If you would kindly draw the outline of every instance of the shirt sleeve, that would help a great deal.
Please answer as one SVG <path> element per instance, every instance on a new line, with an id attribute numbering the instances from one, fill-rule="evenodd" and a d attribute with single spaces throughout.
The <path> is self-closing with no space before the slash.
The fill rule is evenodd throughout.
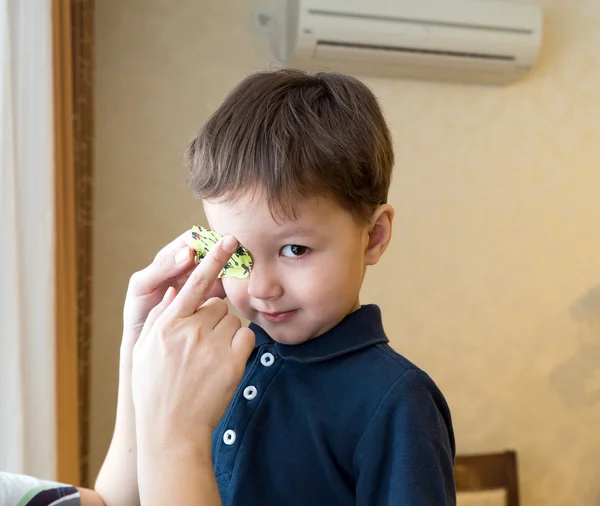
<path id="1" fill-rule="evenodd" d="M 80 495 L 76 488 L 70 485 L 60 483 L 52 481 L 42 480 L 32 476 L 5 472 L 0 472 L 0 505 L 5 506 L 30 506 L 81 506 Z"/>
<path id="2" fill-rule="evenodd" d="M 392 386 L 383 399 L 368 425 L 357 447 L 354 458 L 357 480 L 356 490 L 357 506 L 390 506 L 394 505 L 429 506 L 454 506 L 456 502 L 453 468 L 455 453 L 455 445 L 450 412 L 444 397 L 428 375 L 417 369 L 411 369 L 403 374 Z"/>

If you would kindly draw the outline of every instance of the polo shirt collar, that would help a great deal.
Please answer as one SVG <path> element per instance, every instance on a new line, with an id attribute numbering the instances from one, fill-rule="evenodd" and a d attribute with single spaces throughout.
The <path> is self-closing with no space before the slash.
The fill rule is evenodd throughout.
<path id="1" fill-rule="evenodd" d="M 298 362 L 309 363 L 323 361 L 377 344 L 389 342 L 383 328 L 380 308 L 376 305 L 365 305 L 347 316 L 335 327 L 318 337 L 297 345 L 287 345 L 273 342 L 269 335 L 260 327 L 253 323 L 249 326 L 256 336 L 256 343 L 255 348 L 268 344 L 274 344 L 277 352 L 282 358 Z"/>

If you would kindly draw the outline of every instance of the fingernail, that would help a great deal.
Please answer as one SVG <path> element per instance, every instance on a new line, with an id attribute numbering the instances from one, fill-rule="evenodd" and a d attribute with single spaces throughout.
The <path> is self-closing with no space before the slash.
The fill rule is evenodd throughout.
<path id="1" fill-rule="evenodd" d="M 175 262 L 177 266 L 181 265 L 185 263 L 189 260 L 190 256 L 189 252 L 189 248 L 185 248 L 176 254 L 175 258 Z"/>
<path id="2" fill-rule="evenodd" d="M 238 245 L 238 241 L 232 236 L 226 236 L 223 241 L 223 248 L 226 252 L 230 252 L 232 253 L 237 249 Z"/>

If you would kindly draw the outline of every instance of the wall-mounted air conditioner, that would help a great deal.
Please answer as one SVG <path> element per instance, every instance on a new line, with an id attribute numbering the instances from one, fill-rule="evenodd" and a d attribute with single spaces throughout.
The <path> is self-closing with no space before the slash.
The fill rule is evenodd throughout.
<path id="1" fill-rule="evenodd" d="M 356 74 L 492 84 L 507 84 L 522 78 L 532 68 L 538 56 L 542 38 L 543 13 L 540 5 L 533 0 L 282 0 L 282 7 L 274 17 L 274 28 L 271 32 L 271 46 L 277 60 L 285 65 L 308 69 L 329 68 Z"/>

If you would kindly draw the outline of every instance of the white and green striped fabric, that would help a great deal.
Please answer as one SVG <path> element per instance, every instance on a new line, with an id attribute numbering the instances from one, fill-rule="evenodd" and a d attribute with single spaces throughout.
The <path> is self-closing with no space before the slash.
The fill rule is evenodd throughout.
<path id="1" fill-rule="evenodd" d="M 0 506 L 81 506 L 80 495 L 76 488 L 70 485 L 39 479 L 31 476 L 19 474 L 0 472 Z"/>

